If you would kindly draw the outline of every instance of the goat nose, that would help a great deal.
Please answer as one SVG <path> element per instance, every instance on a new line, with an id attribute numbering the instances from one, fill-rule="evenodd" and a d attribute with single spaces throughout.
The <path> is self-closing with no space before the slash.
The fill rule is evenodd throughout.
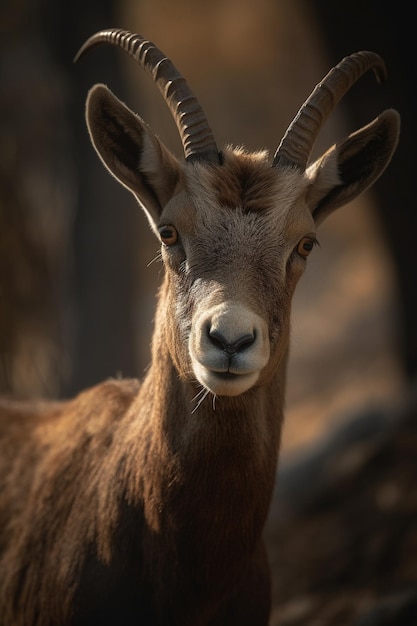
<path id="1" fill-rule="evenodd" d="M 221 349 L 227 354 L 231 356 L 244 349 L 254 343 L 255 339 L 255 333 L 248 333 L 237 338 L 231 341 L 223 336 L 221 332 L 216 329 L 211 329 L 209 332 L 209 337 L 213 344 L 217 347 Z"/>

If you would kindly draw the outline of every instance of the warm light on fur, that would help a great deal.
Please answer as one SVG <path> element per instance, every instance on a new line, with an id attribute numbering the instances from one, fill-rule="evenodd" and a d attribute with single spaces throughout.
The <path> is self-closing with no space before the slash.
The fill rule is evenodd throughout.
<path id="1" fill-rule="evenodd" d="M 189 113 L 189 97 L 184 99 L 181 132 L 187 139 L 186 160 L 175 159 L 144 122 L 117 99 L 104 85 L 92 88 L 87 99 L 87 123 L 93 145 L 109 172 L 136 197 L 157 237 L 161 226 L 171 226 L 176 236 L 160 244 L 165 276 L 159 295 L 152 346 L 152 363 L 142 383 L 134 380 L 107 381 L 66 402 L 27 404 L 4 400 L 0 405 L 0 625 L 5 626 L 155 625 L 202 626 L 216 625 L 267 626 L 270 608 L 269 571 L 261 537 L 274 485 L 282 423 L 292 295 L 314 245 L 317 226 L 331 211 L 355 197 L 375 181 L 389 163 L 398 139 L 399 114 L 388 110 L 371 123 L 329 149 L 325 155 L 305 168 L 289 139 L 271 162 L 266 152 L 252 154 L 228 147 L 218 156 L 200 110 L 198 119 L 204 143 L 184 121 Z M 92 39 L 122 45 L 137 58 L 144 40 L 123 31 L 108 31 Z M 375 61 L 372 53 L 364 53 L 367 64 Z"/>

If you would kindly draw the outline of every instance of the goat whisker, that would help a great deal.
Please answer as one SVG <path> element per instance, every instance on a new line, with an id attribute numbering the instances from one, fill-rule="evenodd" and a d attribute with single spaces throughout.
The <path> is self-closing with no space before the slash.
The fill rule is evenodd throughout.
<path id="1" fill-rule="evenodd" d="M 213 411 L 217 410 L 216 409 L 216 405 L 215 407 L 216 400 L 218 399 L 218 397 L 215 393 L 211 394 L 213 395 L 212 404 Z"/>
<path id="2" fill-rule="evenodd" d="M 206 387 L 202 387 L 202 389 L 192 398 L 192 402 L 198 399 L 197 403 L 193 410 L 192 409 L 191 414 L 194 414 L 198 409 L 207 396 L 210 394 L 210 390 L 205 388 Z"/>
<path id="3" fill-rule="evenodd" d="M 149 267 L 155 262 L 162 262 L 162 256 L 161 252 L 158 252 L 158 253 L 152 260 L 147 263 L 147 267 Z"/>
<path id="4" fill-rule="evenodd" d="M 205 399 L 206 399 L 209 394 L 212 394 L 212 407 L 214 412 L 216 409 L 216 400 L 218 400 L 218 396 L 203 386 L 201 386 L 201 388 L 193 398 L 192 398 L 191 402 L 197 401 L 197 403 L 193 410 L 192 409 L 192 414 L 197 411 L 197 410 Z"/>

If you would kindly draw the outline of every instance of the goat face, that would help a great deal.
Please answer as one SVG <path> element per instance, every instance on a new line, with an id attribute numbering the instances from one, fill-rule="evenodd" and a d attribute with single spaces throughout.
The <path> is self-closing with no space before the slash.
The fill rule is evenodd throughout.
<path id="1" fill-rule="evenodd" d="M 313 217 L 300 196 L 307 185 L 298 172 L 284 178 L 279 171 L 270 167 L 265 154 L 251 155 L 229 150 L 225 152 L 223 166 L 187 165 L 182 171 L 183 187 L 164 208 L 159 219 L 158 230 L 162 239 L 162 256 L 167 273 L 169 310 L 178 312 L 174 318 L 166 321 L 171 331 L 170 343 L 177 368 L 185 380 L 195 379 L 215 395 L 238 395 L 270 378 L 277 363 L 286 354 L 291 296 L 305 265 L 306 257 L 315 242 L 315 229 Z"/>

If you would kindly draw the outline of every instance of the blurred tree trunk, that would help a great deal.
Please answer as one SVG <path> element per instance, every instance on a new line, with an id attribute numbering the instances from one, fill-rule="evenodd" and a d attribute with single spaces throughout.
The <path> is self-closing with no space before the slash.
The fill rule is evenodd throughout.
<path id="1" fill-rule="evenodd" d="M 126 93 L 119 69 L 120 52 L 113 49 L 102 49 L 86 57 L 75 66 L 71 62 L 80 45 L 97 30 L 117 24 L 116 2 L 112 0 L 90 0 L 87 4 L 79 0 L 59 6 L 52 0 L 46 0 L 42 16 L 43 34 L 54 58 L 58 59 L 70 82 L 71 94 L 69 113 L 74 136 L 73 153 L 77 168 L 79 191 L 77 211 L 74 227 L 74 273 L 76 301 L 78 305 L 76 320 L 72 376 L 65 390 L 70 395 L 82 388 L 96 383 L 109 376 L 124 375 L 137 375 L 134 314 L 135 266 L 135 242 L 136 208 L 125 190 L 108 175 L 103 172 L 103 167 L 90 143 L 84 118 L 85 100 L 88 91 L 95 82 L 106 82 L 123 99 Z"/>
<path id="2" fill-rule="evenodd" d="M 23 395 L 58 394 L 66 374 L 65 361 L 69 348 L 63 336 L 70 318 L 63 311 L 63 303 L 67 301 L 67 291 L 62 289 L 68 278 L 69 231 L 73 212 L 76 177 L 70 153 L 70 130 L 67 114 L 67 83 L 50 56 L 40 35 L 37 10 L 20 3 L 12 6 L 1 8 L 0 103 L 0 376 L 0 390 Z"/>
<path id="3" fill-rule="evenodd" d="M 411 378 L 417 374 L 417 296 L 416 282 L 417 252 L 415 237 L 417 230 L 417 216 L 414 183 L 414 154 L 417 141 L 417 128 L 411 90 L 416 80 L 415 55 L 412 51 L 408 21 L 412 21 L 411 6 L 403 1 L 395 3 L 382 3 L 375 0 L 352 0 L 340 3 L 329 0 L 320 0 L 308 5 L 309 10 L 315 10 L 329 53 L 331 62 L 336 63 L 345 55 L 365 48 L 379 53 L 387 63 L 388 77 L 386 84 L 381 87 L 375 86 L 375 80 L 363 80 L 352 91 L 348 100 L 350 113 L 355 126 L 367 123 L 384 108 L 397 108 L 401 114 L 402 128 L 398 150 L 386 172 L 373 188 L 385 237 L 393 257 L 397 278 L 400 309 L 400 347 L 405 373 Z"/>
<path id="4" fill-rule="evenodd" d="M 0 9 L 2 35 L 0 73 L 3 88 L 0 94 L 0 330 L 0 390 L 23 395 L 69 395 L 108 376 L 136 374 L 133 310 L 134 274 L 134 233 L 136 216 L 128 195 L 110 176 L 102 176 L 103 169 L 90 144 L 84 118 L 85 97 L 94 82 L 106 82 L 123 97 L 115 50 L 96 53 L 74 66 L 72 60 L 81 43 L 96 30 L 116 23 L 114 1 L 55 3 L 50 0 L 40 0 L 36 3 L 24 3 Z"/>

